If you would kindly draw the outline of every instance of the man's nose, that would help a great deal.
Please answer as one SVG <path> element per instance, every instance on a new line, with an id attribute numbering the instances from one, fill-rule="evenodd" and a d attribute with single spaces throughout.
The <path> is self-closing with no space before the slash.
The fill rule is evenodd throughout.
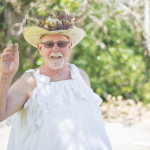
<path id="1" fill-rule="evenodd" d="M 54 45 L 52 49 L 53 52 L 57 52 L 60 51 L 59 46 L 58 48 L 57 43 L 54 43 Z"/>

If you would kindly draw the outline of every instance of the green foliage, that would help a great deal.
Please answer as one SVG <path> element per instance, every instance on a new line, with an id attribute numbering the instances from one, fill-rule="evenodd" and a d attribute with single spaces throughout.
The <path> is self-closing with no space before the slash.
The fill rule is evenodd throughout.
<path id="1" fill-rule="evenodd" d="M 0 2 L 0 48 L 1 50 L 4 46 L 6 42 L 6 26 L 7 26 L 5 22 L 4 15 L 4 7 L 1 1 Z"/>
<path id="2" fill-rule="evenodd" d="M 147 65 L 147 61 L 145 61 L 144 50 L 142 43 L 142 33 L 138 32 L 133 32 L 133 30 L 127 25 L 123 19 L 119 19 L 119 26 L 116 21 L 115 17 L 111 17 L 111 19 L 105 20 L 104 24 L 102 27 L 95 23 L 90 23 L 92 22 L 90 18 L 85 19 L 82 23 L 86 31 L 87 36 L 83 39 L 81 43 L 77 45 L 74 51 L 73 63 L 79 67 L 86 71 L 90 78 L 91 85 L 94 91 L 99 95 L 105 100 L 105 95 L 110 94 L 114 96 L 122 95 L 125 99 L 131 98 L 137 101 L 143 101 L 146 105 L 146 103 L 150 102 L 149 92 L 149 82 L 147 82 L 148 78 L 144 70 L 150 70 L 146 67 Z M 97 15 L 100 19 L 102 14 L 97 13 Z"/>

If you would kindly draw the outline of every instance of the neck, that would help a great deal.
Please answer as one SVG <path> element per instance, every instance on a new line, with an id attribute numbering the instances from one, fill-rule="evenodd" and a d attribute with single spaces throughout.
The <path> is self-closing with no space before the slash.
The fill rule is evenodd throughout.
<path id="1" fill-rule="evenodd" d="M 49 67 L 50 66 L 45 64 L 45 62 L 41 67 L 42 71 L 43 69 L 44 74 L 48 75 L 49 76 L 53 76 L 58 77 L 64 74 L 65 71 L 66 73 L 67 66 L 64 62 L 64 65 L 59 69 L 53 69 Z"/>

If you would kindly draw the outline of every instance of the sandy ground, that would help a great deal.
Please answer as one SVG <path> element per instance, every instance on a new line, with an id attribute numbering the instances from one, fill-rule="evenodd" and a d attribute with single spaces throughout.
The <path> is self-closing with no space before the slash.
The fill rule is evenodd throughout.
<path id="1" fill-rule="evenodd" d="M 112 147 L 113 150 L 150 150 L 150 119 L 148 120 L 147 120 L 133 124 L 134 125 L 127 125 L 120 123 L 113 122 L 113 123 L 106 122 L 105 125 L 106 130 L 110 139 Z"/>
<path id="2" fill-rule="evenodd" d="M 0 122 L 0 150 L 6 150 L 9 136 L 10 132 L 10 127 L 7 127 L 3 121 L 1 124 Z"/>
<path id="3" fill-rule="evenodd" d="M 142 121 L 134 124 L 132 125 L 127 125 L 115 122 L 105 122 L 104 124 L 109 137 L 112 145 L 112 149 L 115 150 L 150 150 L 150 119 L 148 120 Z M 10 132 L 10 128 L 4 125 L 4 123 L 0 123 L 0 150 L 6 150 L 7 145 Z"/>

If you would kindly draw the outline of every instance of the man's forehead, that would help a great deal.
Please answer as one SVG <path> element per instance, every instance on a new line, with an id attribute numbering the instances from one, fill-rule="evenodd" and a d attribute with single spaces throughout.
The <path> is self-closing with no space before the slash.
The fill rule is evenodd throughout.
<path id="1" fill-rule="evenodd" d="M 45 34 L 47 35 L 43 35 L 41 38 L 41 40 L 51 40 L 55 39 L 62 40 L 68 40 L 70 38 L 68 36 L 59 34 L 53 34 L 55 35 L 51 34 Z"/>

